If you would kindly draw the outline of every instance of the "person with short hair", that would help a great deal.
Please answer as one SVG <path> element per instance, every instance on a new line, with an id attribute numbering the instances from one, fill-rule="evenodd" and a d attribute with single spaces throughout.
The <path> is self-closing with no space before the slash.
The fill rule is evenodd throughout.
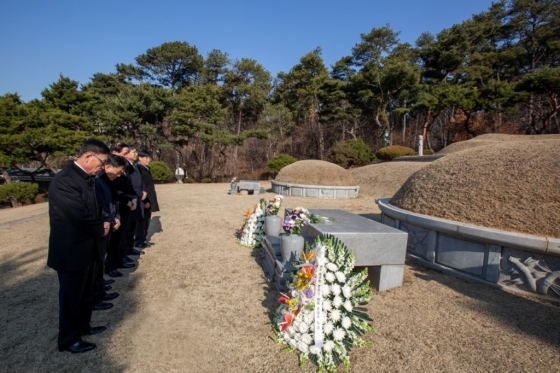
<path id="1" fill-rule="evenodd" d="M 153 212 L 159 211 L 159 206 L 153 178 L 151 174 L 149 166 L 152 160 L 152 154 L 146 150 L 141 150 L 138 154 L 138 166 L 144 187 L 148 196 L 144 201 L 144 219 L 137 222 L 134 247 L 138 249 L 143 249 L 152 245 L 146 240 L 151 218 Z"/>
<path id="2" fill-rule="evenodd" d="M 105 273 L 109 276 L 114 278 L 124 276 L 118 269 L 121 268 L 131 268 L 135 267 L 134 262 L 126 255 L 125 248 L 125 233 L 130 223 L 132 213 L 137 207 L 137 197 L 125 170 L 123 175 L 113 181 L 114 185 L 116 186 L 119 198 L 119 212 L 121 225 L 119 229 L 112 233 L 107 250 L 107 258 L 105 262 Z M 130 149 L 129 145 L 123 142 L 118 142 L 111 145 L 111 151 L 113 155 L 120 156 L 126 160 L 125 156 L 129 153 Z M 127 160 L 127 170 L 129 168 Z"/>
<path id="3" fill-rule="evenodd" d="M 128 255 L 139 255 L 143 252 L 134 248 L 134 236 L 137 224 L 144 219 L 144 204 L 147 196 L 138 167 L 135 163 L 138 159 L 138 152 L 134 146 L 130 144 L 129 151 L 124 157 L 130 162 L 126 174 L 129 179 L 138 202 L 138 208 L 134 211 L 131 214 L 130 222 L 125 231 L 123 232 L 124 236 L 125 253 Z"/>
<path id="4" fill-rule="evenodd" d="M 114 282 L 114 280 L 106 280 L 103 278 L 104 272 L 104 261 L 105 257 L 112 233 L 118 230 L 121 225 L 121 219 L 119 211 L 119 200 L 118 191 L 113 181 L 122 175 L 128 166 L 128 162 L 123 157 L 112 154 L 109 154 L 104 169 L 95 179 L 95 187 L 98 204 L 101 208 L 103 221 L 109 222 L 111 227 L 110 233 L 102 239 L 102 259 L 97 265 L 94 287 L 94 310 L 99 310 L 111 308 L 114 305 L 103 301 L 113 300 L 119 296 L 118 292 L 108 293 L 106 292 L 111 289 L 105 287 Z"/>
<path id="5" fill-rule="evenodd" d="M 102 142 L 95 139 L 84 141 L 76 161 L 69 161 L 63 169 L 56 174 L 50 186 L 48 195 L 50 232 L 47 265 L 57 271 L 59 283 L 59 323 L 58 350 L 79 353 L 94 349 L 96 345 L 83 340 L 81 336 L 96 334 L 106 330 L 105 326 L 94 327 L 90 325 L 93 308 L 93 290 L 95 266 L 101 258 L 100 240 L 109 234 L 110 224 L 104 221 L 96 199 L 94 181 L 92 177 L 102 171 L 110 149 Z"/>

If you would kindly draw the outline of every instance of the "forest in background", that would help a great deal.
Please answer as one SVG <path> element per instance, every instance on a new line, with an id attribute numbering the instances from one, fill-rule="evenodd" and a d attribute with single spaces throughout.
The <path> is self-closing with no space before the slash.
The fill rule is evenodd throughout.
<path id="1" fill-rule="evenodd" d="M 286 153 L 298 159 L 327 159 L 328 150 L 341 141 L 361 138 L 374 152 L 384 146 L 383 134 L 388 131 L 390 144 L 415 148 L 420 134 L 426 149 L 437 151 L 452 143 L 468 139 L 484 133 L 539 134 L 560 132 L 558 119 L 560 84 L 560 0 L 505 0 L 493 4 L 489 9 L 434 35 L 427 33 L 419 35 L 414 45 L 399 42 L 399 32 L 386 25 L 361 34 L 349 53 L 330 67 L 324 65 L 320 47 L 306 54 L 287 72 L 279 72 L 275 78 L 259 62 L 249 58 L 231 60 L 226 52 L 213 50 L 203 57 L 195 46 L 183 41 L 168 42 L 147 50 L 131 63 L 117 64 L 114 73 L 97 73 L 83 86 L 64 75 L 41 92 L 42 99 L 23 102 L 15 92 L 0 96 L 0 165 L 20 168 L 27 166 L 55 170 L 77 151 L 83 139 L 95 137 L 108 142 L 122 140 L 151 151 L 155 159 L 165 161 L 173 170 L 179 163 L 193 179 L 210 178 L 218 183 L 234 176 L 253 179 L 266 178 L 265 165 L 274 156 Z"/>

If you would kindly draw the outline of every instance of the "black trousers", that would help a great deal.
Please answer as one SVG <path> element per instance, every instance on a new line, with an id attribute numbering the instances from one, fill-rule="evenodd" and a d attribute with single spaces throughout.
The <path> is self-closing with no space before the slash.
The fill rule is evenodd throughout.
<path id="1" fill-rule="evenodd" d="M 144 212 L 144 217 L 143 219 L 138 221 L 136 225 L 134 240 L 135 245 L 137 244 L 144 243 L 146 240 L 149 227 L 151 218 L 151 210 L 149 209 L 145 209 Z"/>
<path id="2" fill-rule="evenodd" d="M 121 252 L 121 242 L 123 238 L 123 233 L 125 221 L 121 220 L 121 227 L 116 231 L 111 233 L 107 248 L 107 254 L 105 262 L 105 273 L 117 269 L 121 259 L 124 256 Z"/>
<path id="3" fill-rule="evenodd" d="M 94 277 L 94 305 L 102 301 L 105 294 L 104 274 L 105 265 L 104 264 L 104 260 L 102 260 L 96 263 Z M 107 235 L 100 240 L 101 250 L 101 258 L 105 259 L 106 252 L 110 241 L 111 233 Z"/>
<path id="4" fill-rule="evenodd" d="M 93 289 L 95 269 L 96 265 L 92 264 L 91 266 L 81 269 L 73 271 L 57 271 L 60 286 L 59 291 L 59 331 L 58 342 L 59 348 L 64 349 L 81 340 L 81 336 L 88 333 L 90 328 L 90 322 L 94 304 Z"/>

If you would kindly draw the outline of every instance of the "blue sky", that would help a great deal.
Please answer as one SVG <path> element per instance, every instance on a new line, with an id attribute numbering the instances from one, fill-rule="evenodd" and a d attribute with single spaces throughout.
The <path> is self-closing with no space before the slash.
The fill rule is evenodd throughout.
<path id="1" fill-rule="evenodd" d="M 0 25 L 0 95 L 17 92 L 25 102 L 40 97 L 41 91 L 57 80 L 60 73 L 84 84 L 96 72 L 111 73 L 116 63 L 133 63 L 135 57 L 164 42 L 185 41 L 197 47 L 203 56 L 212 49 L 220 49 L 234 59 L 246 57 L 256 59 L 274 76 L 281 71 L 286 71 L 299 62 L 299 57 L 321 45 L 325 63 L 329 66 L 350 52 L 352 47 L 360 41 L 360 34 L 389 23 L 394 30 L 401 31 L 400 41 L 413 43 L 422 32 L 428 31 L 434 33 L 467 19 L 473 14 L 488 10 L 492 0 L 426 0 L 422 1 L 412 0 L 349 0 L 345 1 L 289 0 L 272 1 L 244 0 L 233 1 L 221 0 L 192 1 L 184 0 L 133 1 L 123 0 L 1 0 Z"/>

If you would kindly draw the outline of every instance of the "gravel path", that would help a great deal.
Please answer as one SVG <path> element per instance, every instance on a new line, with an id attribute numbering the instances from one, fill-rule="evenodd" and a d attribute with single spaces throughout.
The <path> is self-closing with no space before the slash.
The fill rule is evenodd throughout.
<path id="1" fill-rule="evenodd" d="M 237 245 L 234 232 L 242 223 L 244 211 L 258 200 L 258 196 L 227 196 L 228 184 L 171 184 L 157 186 L 162 211 L 153 218 L 151 240 L 156 243 L 137 261 L 138 266 L 116 281 L 113 288 L 122 295 L 115 300 L 113 309 L 94 313 L 93 325 L 108 325 L 107 332 L 86 338 L 98 344 L 97 350 L 81 355 L 58 352 L 56 347 L 57 327 L 57 281 L 55 272 L 46 267 L 48 228 L 47 204 L 0 210 L 0 347 L 0 372 L 312 372 L 314 367 L 309 365 L 299 370 L 295 353 L 283 354 L 270 338 L 272 334 L 268 313 L 276 306 L 277 293 L 269 287 L 251 250 Z M 507 293 L 410 264 L 406 268 L 404 285 L 400 288 L 374 295 L 368 307 L 376 332 L 365 337 L 374 347 L 354 349 L 351 356 L 351 372 L 551 372 L 560 370 L 560 309 L 558 305 Z M 380 214 L 371 195 L 352 200 L 318 200 L 286 197 L 284 206 L 303 206 L 309 208 L 341 208 L 371 217 Z M 274 196 L 267 192 L 265 198 L 270 200 Z"/>

